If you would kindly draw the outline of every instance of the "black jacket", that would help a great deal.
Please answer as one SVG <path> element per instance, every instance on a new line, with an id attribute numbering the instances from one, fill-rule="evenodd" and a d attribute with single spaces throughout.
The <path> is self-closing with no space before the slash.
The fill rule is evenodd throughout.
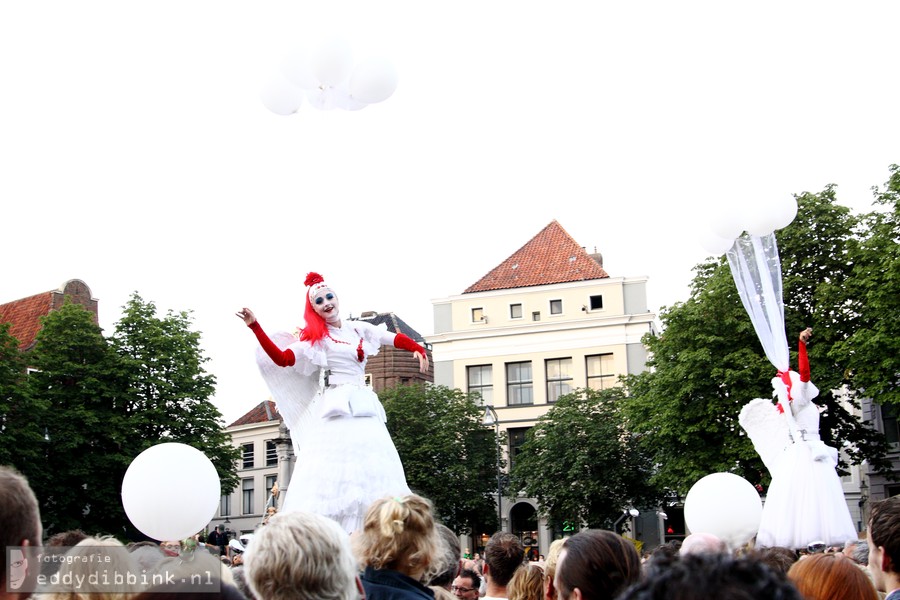
<path id="1" fill-rule="evenodd" d="M 415 580 L 399 572 L 384 569 L 378 570 L 368 566 L 362 575 L 361 579 L 367 600 L 434 600 L 434 592 L 426 586 Z"/>

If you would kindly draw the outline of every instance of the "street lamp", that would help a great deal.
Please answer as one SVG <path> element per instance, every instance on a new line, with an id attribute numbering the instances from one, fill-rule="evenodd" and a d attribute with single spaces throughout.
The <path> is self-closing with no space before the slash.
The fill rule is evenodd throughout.
<path id="1" fill-rule="evenodd" d="M 629 516 L 633 518 L 639 516 L 640 512 L 636 509 L 633 508 L 629 509 L 624 509 L 622 514 L 615 522 L 612 530 L 618 534 L 618 527 L 622 520 Z"/>
<path id="2" fill-rule="evenodd" d="M 494 425 L 495 431 L 495 439 L 497 451 L 496 462 L 497 486 L 498 525 L 498 530 L 502 530 L 502 508 L 501 503 L 502 499 L 500 463 L 500 451 L 499 418 L 495 410 L 492 405 L 485 405 L 485 413 L 483 419 L 483 425 L 489 427 Z"/>

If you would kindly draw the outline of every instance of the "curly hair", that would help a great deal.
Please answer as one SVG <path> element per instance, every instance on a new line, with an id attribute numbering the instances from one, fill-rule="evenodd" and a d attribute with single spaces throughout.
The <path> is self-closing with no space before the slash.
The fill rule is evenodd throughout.
<path id="1" fill-rule="evenodd" d="M 432 503 L 427 499 L 414 494 L 400 497 L 388 496 L 375 501 L 367 511 L 362 531 L 353 536 L 354 549 L 362 566 L 395 571 L 408 575 L 415 575 L 424 581 L 429 581 L 444 568 L 445 543 L 436 526 Z"/>

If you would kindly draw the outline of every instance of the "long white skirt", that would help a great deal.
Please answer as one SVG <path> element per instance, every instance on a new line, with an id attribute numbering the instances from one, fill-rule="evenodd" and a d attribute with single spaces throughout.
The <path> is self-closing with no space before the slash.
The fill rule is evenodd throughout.
<path id="1" fill-rule="evenodd" d="M 349 533 L 362 528 L 365 513 L 372 502 L 385 496 L 402 496 L 410 493 L 401 461 L 383 419 L 383 411 L 376 395 L 369 391 L 378 404 L 379 414 L 371 416 L 337 416 L 317 419 L 303 429 L 302 438 L 293 440 L 298 451 L 296 462 L 280 512 L 301 510 L 323 515 L 335 520 Z"/>
<path id="2" fill-rule="evenodd" d="M 852 521 L 834 461 L 831 456 L 823 457 L 821 449 L 826 447 L 820 443 L 816 446 L 802 442 L 788 445 L 779 461 L 766 497 L 756 542 L 757 547 L 770 547 L 777 546 L 795 549 L 805 548 L 812 542 L 823 542 L 828 545 L 841 545 L 850 540 L 858 539 L 858 533 Z"/>

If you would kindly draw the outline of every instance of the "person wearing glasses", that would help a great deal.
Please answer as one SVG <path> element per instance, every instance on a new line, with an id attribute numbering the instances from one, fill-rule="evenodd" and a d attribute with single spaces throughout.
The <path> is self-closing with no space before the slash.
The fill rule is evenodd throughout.
<path id="1" fill-rule="evenodd" d="M 387 429 L 385 411 L 374 391 L 366 385 L 365 372 L 367 357 L 377 354 L 381 346 L 389 345 L 415 353 L 421 373 L 428 373 L 429 362 L 425 349 L 403 333 L 395 334 L 363 320 L 346 320 L 341 317 L 338 295 L 320 274 L 312 272 L 306 276 L 304 327 L 297 336 L 284 332 L 269 338 L 249 308 L 244 308 L 236 313 L 257 337 L 261 350 L 257 355 L 257 363 L 291 435 L 297 462 L 280 513 L 300 510 L 320 514 L 336 520 L 349 533 L 361 529 L 367 508 L 376 500 L 386 495 L 402 496 L 410 493 L 401 461 Z"/>
<path id="2" fill-rule="evenodd" d="M 479 597 L 479 589 L 481 585 L 481 578 L 474 570 L 468 569 L 463 569 L 455 579 L 452 584 L 450 590 L 457 598 L 465 600 L 477 600 Z"/>

